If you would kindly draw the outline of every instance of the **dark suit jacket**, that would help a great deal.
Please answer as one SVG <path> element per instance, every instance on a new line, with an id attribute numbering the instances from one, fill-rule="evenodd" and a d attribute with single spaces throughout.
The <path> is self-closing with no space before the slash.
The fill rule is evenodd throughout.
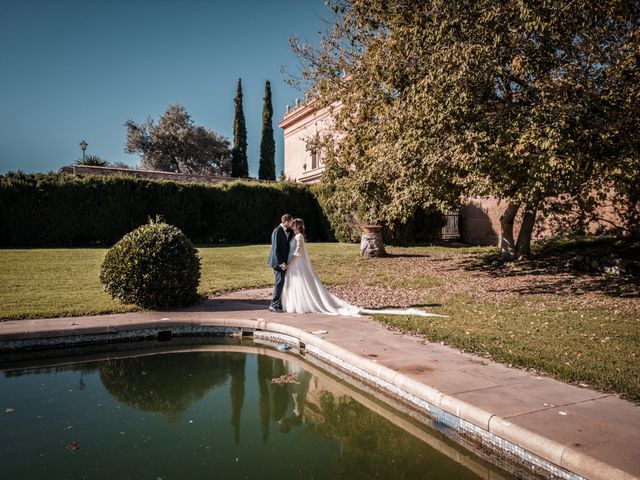
<path id="1" fill-rule="evenodd" d="M 271 249 L 268 260 L 268 265 L 275 269 L 279 269 L 280 264 L 287 263 L 289 252 L 289 233 L 280 225 L 274 229 L 271 236 Z"/>

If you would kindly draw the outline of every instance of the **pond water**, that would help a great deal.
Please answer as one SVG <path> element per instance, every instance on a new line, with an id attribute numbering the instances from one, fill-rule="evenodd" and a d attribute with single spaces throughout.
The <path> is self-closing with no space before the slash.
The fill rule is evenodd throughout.
<path id="1" fill-rule="evenodd" d="M 115 478 L 158 479 L 384 479 L 452 479 L 501 478 L 501 474 L 480 459 L 446 441 L 442 435 L 424 427 L 295 356 L 256 346 L 224 344 L 184 348 L 179 351 L 150 350 L 94 355 L 89 360 L 81 358 L 44 360 L 27 367 L 4 363 L 0 380 L 0 468 L 4 479 L 111 479 Z M 296 383 L 276 384 L 270 380 L 289 373 Z"/>

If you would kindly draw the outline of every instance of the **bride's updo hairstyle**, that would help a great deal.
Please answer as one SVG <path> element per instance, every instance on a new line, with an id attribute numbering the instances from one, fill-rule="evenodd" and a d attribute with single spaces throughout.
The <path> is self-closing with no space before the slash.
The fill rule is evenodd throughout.
<path id="1" fill-rule="evenodd" d="M 301 218 L 297 218 L 293 220 L 293 223 L 298 230 L 305 238 L 306 241 L 306 238 L 304 222 Z"/>

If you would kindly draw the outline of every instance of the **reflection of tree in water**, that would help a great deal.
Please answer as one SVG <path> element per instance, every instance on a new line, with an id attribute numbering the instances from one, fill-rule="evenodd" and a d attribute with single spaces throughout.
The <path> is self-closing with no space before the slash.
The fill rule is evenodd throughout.
<path id="1" fill-rule="evenodd" d="M 281 432 L 288 433 L 294 426 L 302 425 L 302 417 L 307 394 L 312 375 L 308 372 L 299 368 L 297 364 L 290 363 L 280 359 L 271 358 L 264 355 L 258 355 L 258 362 L 259 408 L 261 422 L 262 440 L 266 442 L 269 436 L 269 428 L 270 420 L 277 422 Z M 299 383 L 293 384 L 272 384 L 270 379 L 292 373 Z"/>
<path id="2" fill-rule="evenodd" d="M 192 352 L 183 353 L 155 355 L 109 360 L 100 364 L 100 378 L 106 389 L 120 401 L 137 409 L 149 412 L 158 412 L 164 414 L 169 421 L 177 421 L 184 410 L 193 402 L 201 398 L 212 388 L 225 382 L 229 374 L 229 359 L 224 355 Z"/>
<path id="3" fill-rule="evenodd" d="M 231 385 L 230 389 L 231 395 L 232 413 L 231 424 L 233 428 L 234 437 L 236 445 L 239 445 L 240 435 L 240 427 L 241 411 L 243 406 L 245 394 L 245 374 L 246 354 L 242 353 L 227 353 L 231 378 Z"/>
<path id="4" fill-rule="evenodd" d="M 423 442 L 411 435 L 353 399 L 345 396 L 338 397 L 324 390 L 319 396 L 319 404 L 307 404 L 307 408 L 313 410 L 307 417 L 306 428 L 314 435 L 330 440 L 337 440 L 340 444 L 340 456 L 336 460 L 336 469 L 332 473 L 332 478 L 365 479 L 374 478 L 393 479 L 442 478 L 464 478 L 471 473 L 455 462 L 439 460 L 441 455 Z"/>
<path id="5" fill-rule="evenodd" d="M 259 411 L 262 437 L 263 443 L 267 441 L 269 434 L 270 412 L 270 402 L 269 387 L 270 379 L 273 378 L 273 360 L 265 355 L 258 355 L 257 360 L 257 371 L 259 391 Z"/>

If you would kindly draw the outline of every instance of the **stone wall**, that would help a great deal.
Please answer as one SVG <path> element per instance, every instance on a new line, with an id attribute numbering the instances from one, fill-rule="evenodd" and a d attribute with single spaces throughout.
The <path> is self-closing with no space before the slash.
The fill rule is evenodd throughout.
<path id="1" fill-rule="evenodd" d="M 500 226 L 499 219 L 505 207 L 504 202 L 500 203 L 497 199 L 491 198 L 472 198 L 463 200 L 460 215 L 460 222 L 459 224 L 461 240 L 465 243 L 473 245 L 498 245 L 500 233 Z"/>
<path id="2" fill-rule="evenodd" d="M 545 214 L 538 213 L 532 239 L 537 240 L 569 235 L 586 235 L 611 233 L 616 234 L 627 233 L 623 217 L 630 207 L 615 199 L 612 192 L 604 199 L 591 215 L 586 215 L 575 205 L 570 205 L 562 212 Z M 476 197 L 463 199 L 460 214 L 460 226 L 461 240 L 465 243 L 473 245 L 499 245 L 500 237 L 500 217 L 506 208 L 506 202 L 491 197 L 485 198 Z M 514 234 L 516 238 L 520 227 L 522 218 L 522 208 L 514 221 Z M 547 201 L 549 205 L 557 203 L 560 199 L 552 198 Z"/>

